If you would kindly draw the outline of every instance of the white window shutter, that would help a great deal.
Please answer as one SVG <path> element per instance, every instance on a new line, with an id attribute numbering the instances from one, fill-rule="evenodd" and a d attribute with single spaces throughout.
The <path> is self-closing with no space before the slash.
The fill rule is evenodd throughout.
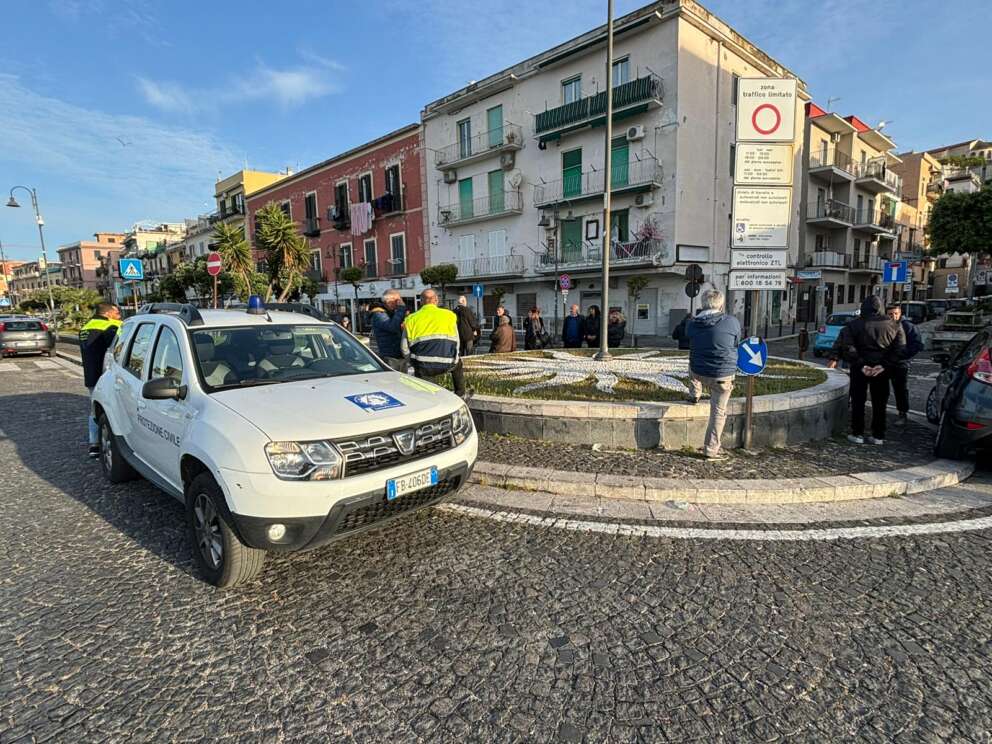
<path id="1" fill-rule="evenodd" d="M 470 234 L 461 236 L 459 237 L 459 256 L 463 259 L 470 259 L 475 257 L 475 234 Z"/>
<path id="2" fill-rule="evenodd" d="M 499 256 L 506 255 L 506 229 L 490 231 L 488 234 L 488 242 L 489 256 Z"/>

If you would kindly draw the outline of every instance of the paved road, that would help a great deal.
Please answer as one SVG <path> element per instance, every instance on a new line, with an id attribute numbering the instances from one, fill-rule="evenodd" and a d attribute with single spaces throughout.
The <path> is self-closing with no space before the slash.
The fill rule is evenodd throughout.
<path id="1" fill-rule="evenodd" d="M 259 581 L 239 591 L 219 593 L 194 578 L 179 506 L 142 482 L 109 487 L 83 455 L 85 401 L 77 378 L 65 371 L 18 359 L 0 371 L 0 498 L 0 741 L 226 741 L 539 741 L 990 741 L 992 733 L 992 575 L 989 531 L 821 542 L 682 540 L 578 532 L 430 510 L 383 530 L 311 553 L 273 559 Z"/>

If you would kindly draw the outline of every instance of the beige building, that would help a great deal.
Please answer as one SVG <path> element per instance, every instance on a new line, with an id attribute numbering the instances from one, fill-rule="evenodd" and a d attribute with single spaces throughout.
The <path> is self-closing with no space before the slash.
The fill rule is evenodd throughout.
<path id="1" fill-rule="evenodd" d="M 945 191 L 971 193 L 979 190 L 983 184 L 992 183 L 992 141 L 976 139 L 932 149 L 927 152 L 942 163 Z M 967 164 L 961 163 L 962 159 L 966 159 Z M 946 162 L 951 159 L 959 162 Z"/>
<path id="2" fill-rule="evenodd" d="M 81 241 L 58 249 L 59 259 L 62 265 L 62 279 L 66 286 L 77 288 L 85 288 L 97 290 L 100 283 L 98 273 L 104 256 L 110 253 L 118 253 L 124 248 L 125 235 L 118 233 L 99 232 L 94 234 L 94 241 Z"/>
<path id="3" fill-rule="evenodd" d="M 237 226 L 244 227 L 245 203 L 245 197 L 274 183 L 291 174 L 289 169 L 284 173 L 275 173 L 243 169 L 215 183 L 215 198 L 217 206 L 217 212 L 215 219 L 225 221 Z"/>
<path id="4" fill-rule="evenodd" d="M 168 272 L 167 246 L 173 243 L 182 241 L 186 233 L 186 223 L 167 223 L 146 222 L 135 224 L 125 236 L 124 247 L 119 258 L 136 258 L 142 261 L 144 272 L 144 279 L 140 282 L 130 282 L 122 281 L 119 275 L 118 267 L 114 267 L 115 278 L 114 300 L 119 303 L 129 303 L 136 285 L 141 296 L 155 290 L 159 277 Z"/>
<path id="5" fill-rule="evenodd" d="M 903 180 L 903 189 L 897 217 L 897 227 L 898 231 L 896 251 L 904 257 L 918 258 L 929 249 L 929 241 L 926 231 L 933 205 L 944 192 L 941 163 L 928 152 L 917 153 L 911 151 L 897 155 L 901 162 L 891 167 Z"/>
<path id="6" fill-rule="evenodd" d="M 50 281 L 52 287 L 62 285 L 62 269 L 60 264 L 56 262 L 48 262 L 47 267 L 43 267 L 41 260 L 23 263 L 14 268 L 9 285 L 9 289 L 19 302 L 23 300 L 29 295 L 39 290 L 47 290 Z"/>
<path id="7" fill-rule="evenodd" d="M 16 304 L 16 297 L 11 295 L 9 284 L 13 277 L 13 270 L 17 267 L 22 265 L 26 262 L 19 260 L 2 260 L 0 263 L 0 297 L 5 297 L 9 299 L 11 305 Z"/>
<path id="8" fill-rule="evenodd" d="M 811 102 L 806 108 L 807 167 L 803 185 L 805 227 L 803 231 L 801 251 L 812 291 L 804 293 L 798 317 L 805 320 L 822 320 L 823 315 L 836 311 L 853 311 L 869 293 L 889 294 L 881 285 L 883 263 L 893 257 L 897 231 L 896 219 L 903 186 L 902 179 L 894 169 L 901 161 L 893 152 L 896 144 L 880 130 L 869 126 L 853 114 L 845 117 L 825 110 Z"/>

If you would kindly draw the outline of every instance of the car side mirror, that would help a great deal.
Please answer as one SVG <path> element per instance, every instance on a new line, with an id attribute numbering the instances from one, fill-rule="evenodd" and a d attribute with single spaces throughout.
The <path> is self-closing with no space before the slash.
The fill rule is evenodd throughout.
<path id="1" fill-rule="evenodd" d="M 949 353 L 934 353 L 931 358 L 936 363 L 940 364 L 941 368 L 948 368 L 951 356 Z"/>
<path id="2" fill-rule="evenodd" d="M 176 400 L 185 399 L 187 392 L 187 385 L 177 385 L 174 379 L 166 377 L 162 377 L 150 380 L 143 385 L 142 390 L 142 397 L 151 400 Z"/>

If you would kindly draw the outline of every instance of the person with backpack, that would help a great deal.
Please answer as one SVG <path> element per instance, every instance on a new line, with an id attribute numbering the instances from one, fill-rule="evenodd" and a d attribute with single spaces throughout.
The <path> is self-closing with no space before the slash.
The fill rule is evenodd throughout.
<path id="1" fill-rule="evenodd" d="M 423 379 L 431 379 L 451 373 L 455 395 L 463 398 L 467 397 L 462 361 L 459 355 L 459 338 L 456 314 L 439 306 L 439 298 L 435 290 L 428 288 L 421 293 L 421 308 L 406 317 L 404 324 L 403 350 L 407 352 L 416 376 Z"/>

